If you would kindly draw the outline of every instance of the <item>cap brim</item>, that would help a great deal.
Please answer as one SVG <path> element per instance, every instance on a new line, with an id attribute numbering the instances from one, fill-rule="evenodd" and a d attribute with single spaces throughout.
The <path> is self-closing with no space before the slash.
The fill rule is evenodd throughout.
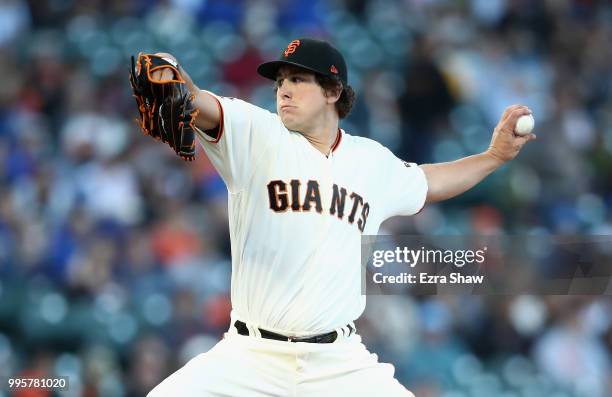
<path id="1" fill-rule="evenodd" d="M 260 75 L 264 77 L 272 80 L 276 80 L 278 71 L 282 66 L 286 66 L 288 65 L 298 67 L 312 72 L 321 74 L 321 72 L 316 70 L 294 62 L 279 60 L 264 63 L 258 66 L 257 71 Z"/>

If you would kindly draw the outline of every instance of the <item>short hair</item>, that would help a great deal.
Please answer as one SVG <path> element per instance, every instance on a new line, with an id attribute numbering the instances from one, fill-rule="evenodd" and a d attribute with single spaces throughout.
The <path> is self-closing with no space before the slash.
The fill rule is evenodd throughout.
<path id="1" fill-rule="evenodd" d="M 340 119 L 346 118 L 349 114 L 353 106 L 356 97 L 356 93 L 350 85 L 345 85 L 336 77 L 326 76 L 304 68 L 290 65 L 289 69 L 313 74 L 318 85 L 322 87 L 325 92 L 337 90 L 338 88 L 342 89 L 341 95 L 335 105 L 336 110 Z M 275 83 L 274 88 L 274 92 L 276 92 L 278 88 L 277 84 Z"/>
<path id="2" fill-rule="evenodd" d="M 335 105 L 339 118 L 344 119 L 349 115 L 354 103 L 356 95 L 352 87 L 349 85 L 344 86 L 342 82 L 336 77 L 327 76 L 315 73 L 315 77 L 317 82 L 326 92 L 335 90 L 341 88 L 342 90 L 341 95 Z"/>

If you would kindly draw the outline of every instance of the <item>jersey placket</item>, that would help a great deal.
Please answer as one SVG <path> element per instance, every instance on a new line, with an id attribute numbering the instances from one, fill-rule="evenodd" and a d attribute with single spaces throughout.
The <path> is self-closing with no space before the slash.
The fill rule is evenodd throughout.
<path id="1" fill-rule="evenodd" d="M 321 265 L 320 260 L 325 251 L 323 247 L 331 232 L 334 224 L 334 217 L 329 216 L 329 205 L 331 198 L 333 182 L 333 171 L 334 159 L 333 153 L 329 156 L 324 155 L 309 143 L 306 143 L 314 150 L 313 155 L 314 166 L 319 167 L 317 179 L 320 181 L 320 189 L 321 201 L 323 209 L 321 216 L 320 232 L 316 236 L 317 242 L 314 246 L 315 250 L 307 262 L 309 267 L 302 274 L 303 281 L 307 281 L 313 278 L 309 275 L 309 271 L 315 273 L 319 271 L 317 268 Z M 309 297 L 304 295 L 302 290 L 298 299 L 308 301 Z"/>

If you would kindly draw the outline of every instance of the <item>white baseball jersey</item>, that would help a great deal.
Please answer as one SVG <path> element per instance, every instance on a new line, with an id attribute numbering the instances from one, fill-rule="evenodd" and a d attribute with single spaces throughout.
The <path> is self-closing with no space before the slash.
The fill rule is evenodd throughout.
<path id="1" fill-rule="evenodd" d="M 365 308 L 365 297 L 361 292 L 360 238 L 362 234 L 377 234 L 380 223 L 391 216 L 416 214 L 424 204 L 427 191 L 426 178 L 421 168 L 415 164 L 403 162 L 377 142 L 339 130 L 330 154 L 326 156 L 309 143 L 301 133 L 288 130 L 278 115 L 238 99 L 216 96 L 222 113 L 218 137 L 214 139 L 198 130 L 197 136 L 204 150 L 226 184 L 229 192 L 229 217 L 232 258 L 232 278 L 231 283 L 232 317 L 275 332 L 295 336 L 304 336 L 329 332 L 358 318 Z"/>

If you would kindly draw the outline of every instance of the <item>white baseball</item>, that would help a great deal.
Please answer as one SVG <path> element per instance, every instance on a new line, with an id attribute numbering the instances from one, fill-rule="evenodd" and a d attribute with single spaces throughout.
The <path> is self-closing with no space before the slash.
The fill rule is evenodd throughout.
<path id="1" fill-rule="evenodd" d="M 535 121 L 532 115 L 530 114 L 528 115 L 523 115 L 519 117 L 516 123 L 514 133 L 521 136 L 529 134 L 533 130 Z"/>

